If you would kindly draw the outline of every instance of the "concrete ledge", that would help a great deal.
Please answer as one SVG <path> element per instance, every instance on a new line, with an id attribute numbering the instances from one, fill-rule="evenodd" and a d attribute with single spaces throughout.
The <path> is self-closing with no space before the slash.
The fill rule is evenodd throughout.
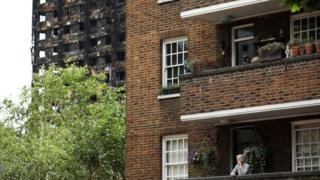
<path id="1" fill-rule="evenodd" d="M 276 179 L 281 179 L 285 180 L 288 179 L 292 180 L 311 179 L 320 179 L 320 171 L 312 171 L 308 172 L 283 172 L 271 173 L 255 174 L 251 174 L 243 176 L 224 176 L 208 177 L 190 178 L 187 180 L 238 180 L 236 179 L 243 180 L 254 180 L 259 179 L 263 180 Z"/>

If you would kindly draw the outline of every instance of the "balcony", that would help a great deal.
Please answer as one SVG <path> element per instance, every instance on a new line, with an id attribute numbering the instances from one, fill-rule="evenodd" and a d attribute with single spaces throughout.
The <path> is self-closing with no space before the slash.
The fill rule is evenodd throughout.
<path id="1" fill-rule="evenodd" d="M 195 178 L 189 178 L 189 180 L 238 180 L 236 179 L 243 180 L 267 180 L 271 179 L 284 180 L 302 180 L 300 179 L 306 180 L 310 180 L 319 179 L 320 175 L 320 171 L 317 171 L 313 172 L 286 172 L 272 173 L 258 174 L 254 174 L 243 176 L 219 176 L 215 177 Z"/>
<path id="2" fill-rule="evenodd" d="M 243 65 L 203 71 L 197 74 L 192 74 L 181 76 L 181 101 L 181 121 L 209 121 L 215 124 L 230 124 L 248 121 L 255 121 L 273 119 L 277 119 L 285 117 L 294 117 L 308 115 L 319 114 L 320 104 L 320 54 L 308 55 L 293 58 L 272 60 L 256 64 Z"/>

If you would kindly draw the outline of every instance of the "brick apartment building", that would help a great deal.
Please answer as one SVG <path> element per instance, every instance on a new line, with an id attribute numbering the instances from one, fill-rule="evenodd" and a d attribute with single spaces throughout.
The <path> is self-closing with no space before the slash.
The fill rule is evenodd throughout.
<path id="1" fill-rule="evenodd" d="M 65 66 L 65 59 L 67 58 L 81 66 L 86 65 L 90 66 L 93 70 L 107 74 L 107 82 L 113 86 L 123 85 L 125 78 L 125 0 L 33 0 L 33 4 L 32 53 L 32 57 L 33 71 L 35 72 L 43 65 L 47 65 L 53 63 L 61 66 Z"/>
<path id="2" fill-rule="evenodd" d="M 287 7 L 280 5 L 280 0 L 127 0 L 126 5 L 127 18 L 126 22 L 127 34 L 127 71 L 126 95 L 127 99 L 126 130 L 126 180 L 145 179 L 159 179 L 168 180 L 211 176 L 211 179 L 233 179 L 233 177 L 215 177 L 229 174 L 235 164 L 235 155 L 243 152 L 244 148 L 254 145 L 265 147 L 268 152 L 266 172 L 271 173 L 249 175 L 241 179 L 320 179 L 320 54 L 315 53 L 293 57 L 293 51 L 287 52 L 288 58 L 284 54 L 284 49 L 279 57 L 254 63 L 253 57 L 257 56 L 257 49 L 273 42 L 286 43 L 291 40 L 320 39 L 320 12 L 291 14 Z M 213 166 L 205 166 L 190 161 L 193 152 L 201 149 L 213 149 L 217 157 Z M 191 73 L 186 65 L 198 61 L 205 67 Z"/>

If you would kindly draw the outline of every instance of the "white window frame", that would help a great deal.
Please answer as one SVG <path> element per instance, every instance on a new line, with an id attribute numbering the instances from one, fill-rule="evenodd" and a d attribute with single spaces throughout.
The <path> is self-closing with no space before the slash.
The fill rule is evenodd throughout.
<path id="1" fill-rule="evenodd" d="M 235 44 L 238 42 L 250 40 L 252 40 L 256 37 L 254 36 L 252 36 L 243 38 L 235 39 L 235 33 L 237 29 L 246 28 L 246 27 L 250 27 L 254 26 L 254 23 L 249 23 L 251 24 L 246 24 L 238 26 L 232 27 L 231 37 L 232 37 L 231 43 L 232 45 L 232 66 L 236 66 L 236 49 Z"/>
<path id="2" fill-rule="evenodd" d="M 39 52 L 39 58 L 45 58 L 46 56 L 46 51 L 42 50 L 40 51 Z"/>
<path id="3" fill-rule="evenodd" d="M 305 13 L 294 15 L 290 17 L 290 40 L 294 41 L 294 22 L 295 20 L 299 20 L 310 17 L 319 16 L 320 16 L 320 11 L 314 11 L 316 12 L 309 13 Z M 315 26 L 317 30 L 317 22 L 315 22 Z M 316 38 L 320 40 L 320 37 Z M 317 37 L 317 32 L 316 35 Z M 309 22 L 308 23 L 309 25 Z M 300 38 L 301 40 L 301 37 Z"/>
<path id="4" fill-rule="evenodd" d="M 180 41 L 187 41 L 188 44 L 188 38 L 186 36 L 182 36 L 182 37 L 173 38 L 169 39 L 165 39 L 162 43 L 162 87 L 167 87 L 167 81 L 166 64 L 166 44 L 175 42 Z M 189 51 L 189 48 L 188 46 L 188 51 L 186 51 L 187 55 Z"/>
<path id="5" fill-rule="evenodd" d="M 292 166 L 292 172 L 297 172 L 296 169 L 295 163 L 296 151 L 296 131 L 295 126 L 297 125 L 301 125 L 316 124 L 320 124 L 320 119 L 316 119 L 312 120 L 308 120 L 300 121 L 291 122 L 291 134 L 292 156 L 291 162 Z M 299 128 L 299 130 L 310 129 L 319 129 L 320 127 L 320 126 L 317 126 L 313 128 Z"/>
<path id="6" fill-rule="evenodd" d="M 46 2 L 46 0 L 39 0 L 40 5 L 43 4 L 47 3 Z"/>
<path id="7" fill-rule="evenodd" d="M 160 4 L 162 3 L 174 1 L 175 0 L 158 0 L 157 3 Z"/>
<path id="8" fill-rule="evenodd" d="M 164 136 L 162 140 L 162 180 L 167 180 L 167 172 L 166 155 L 166 141 L 170 140 L 187 139 L 188 141 L 188 135 L 186 134 L 180 134 L 178 135 L 174 135 Z M 175 165 L 186 165 L 187 171 L 188 169 L 188 161 L 187 161 L 183 163 L 178 163 Z M 188 148 L 187 146 L 187 152 L 186 152 L 188 155 Z M 186 178 L 188 178 L 188 174 L 187 173 Z"/>

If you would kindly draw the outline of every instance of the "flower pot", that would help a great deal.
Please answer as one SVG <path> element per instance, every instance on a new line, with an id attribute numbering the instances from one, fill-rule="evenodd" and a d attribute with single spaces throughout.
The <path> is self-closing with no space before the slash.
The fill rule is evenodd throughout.
<path id="1" fill-rule="evenodd" d="M 300 46 L 294 45 L 290 47 L 291 52 L 291 56 L 294 57 L 298 56 L 299 54 L 299 47 Z"/>
<path id="2" fill-rule="evenodd" d="M 306 54 L 307 55 L 313 54 L 313 44 L 311 43 L 307 43 L 304 45 Z"/>
<path id="3" fill-rule="evenodd" d="M 304 55 L 305 55 L 305 50 L 304 46 L 300 47 L 299 46 L 299 51 L 301 56 Z"/>
<path id="4" fill-rule="evenodd" d="M 320 42 L 316 42 L 315 44 L 316 48 L 316 52 L 319 53 L 320 53 Z"/>

